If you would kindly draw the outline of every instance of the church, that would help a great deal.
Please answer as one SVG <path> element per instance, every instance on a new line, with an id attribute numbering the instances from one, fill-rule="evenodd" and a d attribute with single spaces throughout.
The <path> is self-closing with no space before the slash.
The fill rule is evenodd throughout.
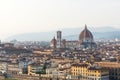
<path id="1" fill-rule="evenodd" d="M 65 40 L 67 39 L 62 39 L 62 32 L 61 31 L 57 31 L 57 39 L 55 39 L 55 37 L 51 40 L 50 45 L 52 48 L 64 48 L 77 49 L 92 49 L 97 47 L 95 41 L 94 43 L 94 38 L 91 32 L 88 30 L 87 25 L 85 25 L 85 27 L 82 32 L 80 32 L 78 39 L 79 40 L 69 41 Z"/>
<path id="2" fill-rule="evenodd" d="M 95 44 L 93 36 L 91 32 L 87 29 L 87 25 L 86 24 L 84 30 L 80 33 L 79 38 L 79 44 L 81 48 L 86 48 L 90 49 L 91 48 L 95 48 L 96 46 L 96 44 Z"/>

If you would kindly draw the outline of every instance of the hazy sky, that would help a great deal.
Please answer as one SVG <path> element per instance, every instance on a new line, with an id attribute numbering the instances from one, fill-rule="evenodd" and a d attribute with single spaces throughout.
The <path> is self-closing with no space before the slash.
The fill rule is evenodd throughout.
<path id="1" fill-rule="evenodd" d="M 61 29 L 62 28 L 83 27 L 86 24 L 90 26 L 98 27 L 103 26 L 109 26 L 120 27 L 120 0 L 0 0 L 0 39 L 3 39 L 7 37 L 15 34 L 31 32 L 41 32 Z"/>

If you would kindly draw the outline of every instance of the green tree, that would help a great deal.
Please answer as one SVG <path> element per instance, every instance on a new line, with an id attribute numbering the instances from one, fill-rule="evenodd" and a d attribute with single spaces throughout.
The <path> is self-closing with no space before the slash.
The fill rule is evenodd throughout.
<path id="1" fill-rule="evenodd" d="M 46 74 L 46 62 L 43 66 L 43 68 L 39 71 L 35 73 L 38 74 L 39 74 L 39 79 L 42 80 L 41 78 L 41 74 Z"/>

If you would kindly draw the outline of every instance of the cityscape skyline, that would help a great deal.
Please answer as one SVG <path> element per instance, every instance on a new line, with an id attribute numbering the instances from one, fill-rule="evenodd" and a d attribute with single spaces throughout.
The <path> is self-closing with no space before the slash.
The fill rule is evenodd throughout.
<path id="1" fill-rule="evenodd" d="M 79 39 L 74 40 L 70 40 L 63 38 L 62 33 L 62 31 L 58 31 L 56 32 L 56 36 L 55 38 L 53 34 L 51 41 L 47 42 L 43 41 L 22 41 L 24 42 L 13 40 L 15 41 L 5 42 L 1 42 L 0 45 L 0 70 L 1 72 L 0 79 L 8 79 L 13 80 L 11 79 L 22 80 L 22 79 L 29 80 L 33 79 L 38 80 L 54 80 L 52 79 L 59 80 L 78 80 L 82 79 L 93 80 L 119 80 L 120 78 L 118 74 L 120 73 L 119 69 L 120 67 L 120 40 L 116 39 L 114 40 L 108 39 L 110 40 L 105 40 L 94 41 L 94 37 L 95 37 L 92 33 L 87 27 L 87 25 L 85 25 L 83 30 L 79 32 L 80 34 L 78 35 Z M 48 36 L 43 36 L 46 37 Z M 42 37 L 37 37 L 40 38 Z"/>
<path id="2" fill-rule="evenodd" d="M 120 1 L 118 0 L 113 1 L 113 0 L 108 1 L 106 0 L 102 0 L 98 1 L 92 0 L 91 1 L 87 0 L 74 0 L 76 1 L 70 0 L 63 1 L 55 0 L 51 0 L 53 1 L 47 0 L 35 0 L 37 1 L 29 0 L 13 0 L 11 1 L 7 0 L 3 0 L 5 1 L 0 1 L 0 40 L 1 38 L 3 39 L 12 35 L 24 33 L 35 32 L 43 32 L 48 31 L 57 30 L 65 28 L 83 27 L 86 23 L 89 26 L 99 27 L 103 26 L 112 26 L 116 28 L 118 28 L 120 25 L 119 21 L 120 19 L 119 15 L 120 11 L 119 9 L 120 7 L 119 2 L 120 4 Z"/>
<path id="3" fill-rule="evenodd" d="M 120 0 L 1 0 L 0 3 L 0 80 L 58 80 L 120 80 L 120 21 L 120 9 L 119 11 L 120 5 Z"/>

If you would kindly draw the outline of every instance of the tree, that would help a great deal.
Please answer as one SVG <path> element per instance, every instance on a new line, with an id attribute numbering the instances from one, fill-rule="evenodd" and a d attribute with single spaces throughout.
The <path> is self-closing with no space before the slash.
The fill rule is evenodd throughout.
<path id="1" fill-rule="evenodd" d="M 46 74 L 46 62 L 43 66 L 43 68 L 37 72 L 35 73 L 38 74 L 39 74 L 39 79 L 41 80 L 41 74 Z"/>

